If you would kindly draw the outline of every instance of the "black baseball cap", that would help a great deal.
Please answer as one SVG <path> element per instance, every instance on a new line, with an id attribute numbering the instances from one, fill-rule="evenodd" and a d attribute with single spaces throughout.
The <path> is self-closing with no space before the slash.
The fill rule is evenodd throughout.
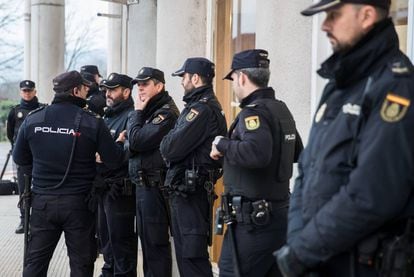
<path id="1" fill-rule="evenodd" d="M 153 78 L 165 84 L 164 72 L 158 69 L 149 67 L 142 67 L 138 73 L 138 75 L 131 81 L 131 85 L 133 85 L 139 82 L 140 81 L 145 81 Z"/>
<path id="2" fill-rule="evenodd" d="M 180 69 L 171 74 L 173 75 L 171 76 L 179 76 L 181 77 L 185 74 L 183 73 L 198 74 L 205 77 L 211 77 L 211 78 L 215 76 L 215 65 L 209 60 L 205 58 L 199 57 L 194 57 L 192 58 L 188 58 Z"/>
<path id="3" fill-rule="evenodd" d="M 92 74 L 88 72 L 85 71 L 80 73 L 83 78 L 95 84 L 96 84 L 95 76 Z"/>
<path id="4" fill-rule="evenodd" d="M 60 93 L 68 91 L 80 85 L 85 85 L 89 87 L 93 84 L 89 81 L 83 78 L 79 72 L 74 70 L 75 71 L 71 71 L 63 73 L 57 76 L 53 79 L 53 85 L 54 85 L 53 89 L 56 93 Z"/>
<path id="5" fill-rule="evenodd" d="M 309 16 L 313 15 L 317 13 L 331 9 L 345 3 L 360 4 L 372 5 L 373 6 L 380 7 L 388 11 L 390 7 L 391 3 L 391 0 L 321 0 L 321 1 L 309 7 L 301 12 L 302 15 Z"/>
<path id="6" fill-rule="evenodd" d="M 21 90 L 22 90 L 26 89 L 31 90 L 35 89 L 35 82 L 34 82 L 30 80 L 24 80 L 20 82 L 19 86 Z"/>
<path id="7" fill-rule="evenodd" d="M 107 79 L 102 80 L 99 86 L 109 88 L 111 89 L 116 88 L 120 86 L 131 89 L 132 87 L 131 83 L 132 79 L 132 78 L 126 75 L 122 74 L 115 73 L 111 73 L 108 77 Z"/>
<path id="8" fill-rule="evenodd" d="M 269 68 L 270 61 L 268 58 L 268 51 L 261 49 L 249 49 L 251 50 L 246 50 L 235 54 L 232 61 L 231 70 L 223 79 L 232 80 L 231 75 L 235 70 L 246 68 Z"/>
<path id="9" fill-rule="evenodd" d="M 99 75 L 97 76 L 102 77 L 99 72 L 98 67 L 95 65 L 85 65 L 83 66 L 82 66 L 80 71 L 81 73 L 86 72 L 87 72 L 94 75 Z"/>

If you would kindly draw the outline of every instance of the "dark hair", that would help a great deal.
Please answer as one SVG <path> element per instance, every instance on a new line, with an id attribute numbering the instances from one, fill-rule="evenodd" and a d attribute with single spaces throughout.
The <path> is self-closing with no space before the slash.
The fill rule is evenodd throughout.
<path id="1" fill-rule="evenodd" d="M 157 79 L 153 78 L 149 79 L 152 80 L 155 86 L 156 85 L 160 83 L 164 85 L 163 86 L 161 92 L 165 91 L 165 84 Z"/>
<path id="2" fill-rule="evenodd" d="M 270 76 L 270 72 L 269 68 L 246 68 L 239 70 L 239 71 L 244 73 L 249 79 L 253 84 L 260 88 L 267 87 L 268 85 L 269 80 Z"/>

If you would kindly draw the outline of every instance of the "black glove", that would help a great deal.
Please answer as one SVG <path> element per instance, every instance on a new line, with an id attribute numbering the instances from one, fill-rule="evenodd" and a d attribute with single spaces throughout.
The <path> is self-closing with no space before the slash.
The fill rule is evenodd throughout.
<path id="1" fill-rule="evenodd" d="M 113 183 L 111 184 L 110 185 L 110 189 L 109 187 L 108 195 L 114 200 L 115 200 L 121 195 L 122 191 L 122 184 L 117 183 Z"/>
<path id="2" fill-rule="evenodd" d="M 288 245 L 286 245 L 281 248 L 273 253 L 276 259 L 280 271 L 284 277 L 296 277 L 303 276 L 307 269 L 303 263 L 299 261 L 295 254 Z"/>

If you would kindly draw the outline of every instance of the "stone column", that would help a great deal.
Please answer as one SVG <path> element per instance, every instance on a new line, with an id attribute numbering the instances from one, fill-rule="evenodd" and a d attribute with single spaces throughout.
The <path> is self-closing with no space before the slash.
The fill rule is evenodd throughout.
<path id="1" fill-rule="evenodd" d="M 54 94 L 52 80 L 56 76 L 64 71 L 64 47 L 65 25 L 65 0 L 31 0 L 31 7 L 32 16 L 31 37 L 31 79 L 36 82 L 39 100 L 42 102 L 50 102 Z"/>
<path id="2" fill-rule="evenodd" d="M 157 0 L 140 0 L 138 4 L 133 4 L 128 6 L 127 39 L 127 74 L 132 77 L 136 76 L 140 68 L 144 66 L 156 67 L 156 53 L 157 19 Z"/>
<path id="3" fill-rule="evenodd" d="M 107 67 L 107 75 L 113 72 L 122 73 L 122 57 L 123 55 L 122 50 L 123 30 L 122 26 L 123 18 L 123 5 L 115 3 L 109 3 L 108 10 L 109 14 L 108 19 L 108 44 Z"/>
<path id="4" fill-rule="evenodd" d="M 166 87 L 176 101 L 177 105 L 182 108 L 183 104 L 181 100 L 183 95 L 183 89 L 181 85 L 181 79 L 177 77 L 172 77 L 170 74 L 180 68 L 184 62 L 186 58 L 198 56 L 205 57 L 206 53 L 206 48 L 207 28 L 206 24 L 207 20 L 207 1 L 181 0 L 158 0 L 157 19 L 157 42 L 156 63 L 159 68 L 165 72 L 166 82 Z"/>
<path id="5" fill-rule="evenodd" d="M 301 16 L 300 11 L 309 5 L 311 5 L 311 1 L 285 1 L 261 0 L 257 2 L 257 11 L 261 12 L 256 17 L 256 47 L 265 49 L 269 51 L 270 65 L 271 74 L 270 81 L 270 85 L 276 90 L 276 97 L 283 101 L 287 104 L 294 116 L 300 133 L 305 144 L 307 140 L 311 119 L 311 96 L 312 52 L 312 18 Z"/>
<path id="6" fill-rule="evenodd" d="M 31 0 L 25 0 L 24 5 L 24 38 L 25 36 L 24 43 L 24 74 L 23 79 L 31 79 L 31 47 Z"/>

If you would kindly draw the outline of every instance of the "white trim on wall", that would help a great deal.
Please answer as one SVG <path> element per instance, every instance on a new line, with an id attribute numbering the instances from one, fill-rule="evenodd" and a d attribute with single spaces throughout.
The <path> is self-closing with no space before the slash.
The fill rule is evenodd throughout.
<path id="1" fill-rule="evenodd" d="M 407 29 L 407 54 L 410 59 L 414 62 L 414 0 L 409 0 L 408 4 L 408 8 Z"/>

